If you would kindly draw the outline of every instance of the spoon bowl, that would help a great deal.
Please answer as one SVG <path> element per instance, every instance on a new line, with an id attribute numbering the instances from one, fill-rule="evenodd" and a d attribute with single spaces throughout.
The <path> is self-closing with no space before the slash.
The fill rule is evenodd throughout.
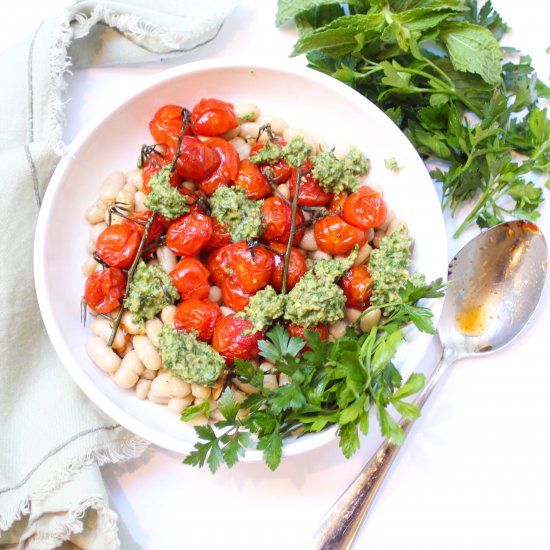
<path id="1" fill-rule="evenodd" d="M 414 403 L 417 408 L 421 409 L 448 366 L 461 357 L 485 354 L 499 349 L 506 345 L 524 328 L 536 307 L 543 289 L 547 270 L 547 246 L 541 231 L 534 223 L 521 221 L 503 223 L 482 233 L 461 249 L 449 265 L 449 278 L 452 283 L 446 293 L 438 331 L 443 350 L 441 359 Z M 316 550 L 348 550 L 352 545 L 359 528 L 400 448 L 395 443 L 385 442 L 321 521 L 314 537 Z M 415 420 L 407 419 L 400 422 L 405 438 L 408 434 Z"/>

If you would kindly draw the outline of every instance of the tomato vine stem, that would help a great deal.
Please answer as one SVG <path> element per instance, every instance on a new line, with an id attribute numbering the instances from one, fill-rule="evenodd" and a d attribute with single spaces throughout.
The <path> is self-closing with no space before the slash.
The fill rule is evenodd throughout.
<path id="1" fill-rule="evenodd" d="M 302 177 L 301 170 L 301 165 L 296 167 L 295 185 L 294 196 L 292 202 L 291 225 L 289 234 L 289 238 L 285 254 L 283 272 L 281 294 L 286 294 L 287 290 L 287 282 L 290 260 L 294 237 L 296 230 L 296 217 L 297 211 L 301 177 Z"/>

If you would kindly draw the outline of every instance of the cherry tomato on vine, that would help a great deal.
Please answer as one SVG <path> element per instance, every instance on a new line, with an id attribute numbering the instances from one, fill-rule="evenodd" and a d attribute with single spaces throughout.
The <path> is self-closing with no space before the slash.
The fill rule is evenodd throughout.
<path id="1" fill-rule="evenodd" d="M 150 131 L 156 143 L 165 145 L 175 148 L 182 131 L 183 125 L 182 106 L 169 104 L 158 109 L 149 124 Z M 190 132 L 189 126 L 186 134 Z"/>
<path id="2" fill-rule="evenodd" d="M 296 325 L 288 325 L 287 328 L 291 336 L 295 337 L 299 337 L 306 341 L 305 336 L 305 331 L 316 332 L 320 335 L 320 340 L 327 340 L 329 335 L 327 326 L 322 324 L 312 327 L 304 327 Z M 301 351 L 312 351 L 310 347 L 306 345 Z"/>
<path id="3" fill-rule="evenodd" d="M 111 267 L 92 273 L 88 278 L 85 285 L 85 300 L 88 306 L 94 311 L 98 313 L 108 313 L 119 307 L 124 296 L 126 285 L 126 276 L 118 267 Z"/>
<path id="4" fill-rule="evenodd" d="M 340 280 L 338 284 L 343 290 L 346 296 L 346 306 L 364 311 L 370 304 L 370 299 L 372 294 L 373 282 L 371 275 L 367 267 L 363 265 L 359 265 L 351 268 L 344 275 Z"/>
<path id="5" fill-rule="evenodd" d="M 235 180 L 235 186 L 244 190 L 249 199 L 256 200 L 264 198 L 268 196 L 272 193 L 272 189 L 265 177 L 260 170 L 254 163 L 247 159 L 244 159 L 240 162 L 239 171 Z"/>
<path id="6" fill-rule="evenodd" d="M 306 162 L 301 167 L 301 174 L 303 174 L 301 178 L 298 196 L 298 205 L 303 206 L 323 206 L 333 199 L 333 194 L 327 192 L 322 188 L 317 179 L 314 178 L 311 172 L 313 166 L 310 162 Z M 290 191 L 290 198 L 293 199 L 296 185 L 296 180 L 297 168 L 292 168 L 292 172 L 289 179 Z"/>
<path id="7" fill-rule="evenodd" d="M 272 164 L 263 163 L 259 165 L 260 170 L 266 177 L 270 177 L 274 183 L 279 184 L 286 182 L 291 174 L 292 168 L 284 158 L 283 158 Z M 253 156 L 263 149 L 265 145 L 265 142 L 259 142 L 251 148 L 249 156 Z M 287 142 L 280 140 L 282 141 L 277 141 L 278 145 L 285 146 Z"/>
<path id="8" fill-rule="evenodd" d="M 254 293 L 266 286 L 270 280 L 273 269 L 273 253 L 260 246 L 256 246 L 251 249 L 245 241 L 240 242 L 229 245 L 228 265 L 230 272 L 229 277 L 233 280 L 247 293 Z"/>
<path id="9" fill-rule="evenodd" d="M 96 248 L 97 255 L 106 263 L 111 267 L 128 268 L 132 265 L 141 241 L 141 233 L 136 229 L 125 224 L 116 224 L 107 227 L 101 232 L 97 239 Z"/>
<path id="10" fill-rule="evenodd" d="M 262 239 L 266 242 L 279 242 L 285 244 L 288 242 L 290 234 L 292 211 L 291 206 L 284 201 L 281 197 L 275 196 L 266 198 L 262 205 L 262 220 L 263 228 Z M 294 232 L 293 244 L 299 244 L 305 231 L 305 227 L 301 227 Z M 301 209 L 299 207 L 296 212 L 296 228 L 304 223 L 304 217 Z"/>
<path id="11" fill-rule="evenodd" d="M 199 189 L 208 196 L 212 195 L 220 186 L 228 185 L 236 179 L 239 169 L 239 156 L 234 146 L 227 141 L 221 138 L 214 137 L 204 142 L 207 146 L 215 150 L 219 157 L 220 163 L 214 172 L 207 178 L 199 182 Z"/>
<path id="12" fill-rule="evenodd" d="M 209 300 L 200 300 L 192 298 L 179 303 L 176 309 L 174 320 L 174 325 L 177 330 L 188 332 L 195 331 L 197 339 L 207 342 L 211 342 L 215 327 L 223 316 L 220 307 L 215 303 Z"/>
<path id="13" fill-rule="evenodd" d="M 187 136 L 182 139 L 180 153 L 176 165 L 177 173 L 184 179 L 196 182 L 206 179 L 216 170 L 220 163 L 220 158 L 216 151 L 198 139 L 190 136 Z"/>
<path id="14" fill-rule="evenodd" d="M 163 152 L 153 151 L 146 154 L 141 169 L 141 174 L 143 183 L 142 192 L 148 195 L 151 191 L 150 180 L 153 175 L 159 172 L 162 167 L 171 164 L 174 156 L 174 151 L 168 149 Z M 170 177 L 170 184 L 175 187 L 177 187 L 181 184 L 182 180 L 181 176 L 176 172 Z"/>
<path id="15" fill-rule="evenodd" d="M 258 342 L 264 338 L 264 333 L 261 331 L 251 334 L 244 333 L 252 328 L 252 323 L 246 319 L 239 318 L 232 314 L 223 318 L 217 325 L 214 331 L 212 342 L 213 348 L 224 357 L 228 365 L 233 365 L 236 358 L 244 360 L 249 360 L 257 358 L 259 354 Z"/>
<path id="16" fill-rule="evenodd" d="M 386 219 L 387 213 L 387 207 L 385 202 L 380 193 L 367 186 L 361 186 L 358 191 L 349 195 L 344 203 L 342 216 L 346 222 L 364 230 L 377 227 L 383 224 Z"/>
<path id="17" fill-rule="evenodd" d="M 337 195 L 334 195 L 328 206 L 329 213 L 335 214 L 342 215 L 343 206 L 348 196 L 349 195 L 344 192 Z"/>
<path id="18" fill-rule="evenodd" d="M 245 292 L 240 284 L 234 279 L 226 276 L 221 283 L 222 301 L 225 306 L 237 311 L 241 311 L 245 309 L 249 302 L 249 300 L 253 293 Z"/>
<path id="19" fill-rule="evenodd" d="M 229 259 L 231 246 L 230 243 L 220 248 L 213 250 L 206 259 L 205 265 L 210 274 L 210 278 L 214 284 L 220 287 L 225 279 L 228 277 L 230 261 Z"/>
<path id="20" fill-rule="evenodd" d="M 159 239 L 164 232 L 164 228 L 160 220 L 158 215 L 153 214 L 152 210 L 143 210 L 143 211 L 132 213 L 128 215 L 133 221 L 125 219 L 120 223 L 127 225 L 135 230 L 140 234 L 140 239 L 143 235 L 144 231 L 144 225 L 150 219 L 151 215 L 156 215 L 148 230 L 147 238 L 145 242 L 145 246 L 158 239 Z"/>
<path id="21" fill-rule="evenodd" d="M 291 249 L 288 272 L 287 279 L 287 291 L 292 289 L 307 270 L 306 262 L 304 254 L 298 248 L 292 247 Z M 277 254 L 273 254 L 273 260 L 274 266 L 269 284 L 279 293 L 282 289 L 284 264 L 284 257 Z M 285 244 L 273 242 L 270 246 L 284 255 L 287 247 Z"/>
<path id="22" fill-rule="evenodd" d="M 170 273 L 171 281 L 180 294 L 182 300 L 194 298 L 199 300 L 208 298 L 210 290 L 210 286 L 208 282 L 209 272 L 205 266 L 200 261 L 195 258 L 187 257 L 183 257 Z"/>
<path id="23" fill-rule="evenodd" d="M 193 212 L 175 220 L 169 228 L 167 233 L 166 246 L 171 250 L 178 255 L 190 256 L 194 256 L 198 254 L 211 237 L 213 232 L 212 227 L 212 222 L 210 217 L 197 212 Z"/>
<path id="24" fill-rule="evenodd" d="M 211 250 L 219 248 L 231 243 L 231 236 L 229 232 L 216 218 L 211 218 L 212 222 L 212 228 L 213 230 L 212 235 L 209 240 L 204 247 L 204 250 Z"/>
<path id="25" fill-rule="evenodd" d="M 320 250 L 331 255 L 346 255 L 357 245 L 361 246 L 367 242 L 367 235 L 365 231 L 359 229 L 347 223 L 339 215 L 329 215 L 315 222 L 314 229 L 314 234 L 316 242 Z"/>
<path id="26" fill-rule="evenodd" d="M 239 122 L 235 114 L 234 109 L 232 104 L 213 98 L 206 99 L 202 98 L 194 107 L 191 113 L 191 122 L 195 132 L 200 135 L 212 137 L 221 135 L 239 126 Z"/>

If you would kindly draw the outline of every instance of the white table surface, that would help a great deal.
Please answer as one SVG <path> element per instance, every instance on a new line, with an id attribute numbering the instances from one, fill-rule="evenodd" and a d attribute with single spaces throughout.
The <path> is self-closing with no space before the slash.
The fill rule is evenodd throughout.
<path id="1" fill-rule="evenodd" d="M 446 375 L 430 400 L 389 475 L 358 538 L 356 548 L 392 550 L 405 547 L 416 550 L 463 549 L 550 549 L 550 371 L 549 332 L 550 283 L 546 285 L 540 306 L 525 331 L 505 350 L 481 359 L 463 360 Z M 298 550 L 305 548 L 315 524 L 346 487 L 382 440 L 374 429 L 352 460 L 343 459 L 335 442 L 318 450 L 285 460 L 274 474 L 262 464 L 242 463 L 230 470 L 222 468 L 216 475 L 181 465 L 181 457 L 153 446 L 140 459 L 102 469 L 116 510 L 135 538 L 145 548 L 155 550 L 208 548 Z M 241 0 L 214 41 L 176 60 L 148 65 L 79 71 L 69 79 L 66 140 L 72 139 L 82 125 L 121 99 L 148 76 L 179 63 L 213 57 L 245 55 L 286 58 L 297 35 L 290 25 L 279 31 L 273 26 L 276 0 Z M 542 79 L 548 83 L 550 68 L 548 57 L 547 4 L 545 0 L 494 0 L 494 4 L 514 30 L 505 41 L 531 55 Z M 59 0 L 0 1 L 0 50 L 27 35 L 43 17 L 53 14 L 66 2 Z M 476 232 L 469 232 L 460 242 L 449 239 L 449 258 Z M 546 204 L 539 225 L 550 236 L 550 210 Z M 425 360 L 434 365 L 438 350 L 435 343 Z M 457 223 L 447 219 L 449 235 Z"/>

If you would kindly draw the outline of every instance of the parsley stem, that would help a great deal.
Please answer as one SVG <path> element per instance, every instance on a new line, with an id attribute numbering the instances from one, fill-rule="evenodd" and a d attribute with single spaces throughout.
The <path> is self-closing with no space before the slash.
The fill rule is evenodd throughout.
<path id="1" fill-rule="evenodd" d="M 301 177 L 302 177 L 301 170 L 301 165 L 296 167 L 295 186 L 294 195 L 292 203 L 291 224 L 285 257 L 283 271 L 281 294 L 286 294 L 287 290 L 287 281 L 293 241 L 296 229 L 296 218 Z"/>

